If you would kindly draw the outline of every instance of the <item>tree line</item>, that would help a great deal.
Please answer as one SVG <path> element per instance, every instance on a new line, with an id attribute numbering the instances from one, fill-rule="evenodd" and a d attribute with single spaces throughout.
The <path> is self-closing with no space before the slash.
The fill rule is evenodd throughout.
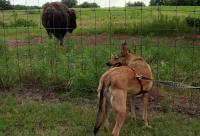
<path id="1" fill-rule="evenodd" d="M 0 0 L 0 10 L 8 10 L 13 9 L 18 10 L 33 9 L 38 9 L 43 7 L 49 4 L 49 2 L 45 3 L 42 7 L 38 6 L 33 6 L 17 5 L 11 5 L 10 1 L 8 0 Z M 82 3 L 78 5 L 78 4 L 77 0 L 61 0 L 62 3 L 66 5 L 70 8 L 74 7 L 76 8 L 80 7 L 81 8 L 98 8 L 100 7 L 97 3 L 93 2 L 94 3 L 84 2 Z"/>
<path id="2" fill-rule="evenodd" d="M 18 10 L 33 9 L 38 9 L 41 7 L 37 6 L 32 6 L 18 5 L 11 5 L 10 1 L 6 0 L 0 0 L 0 10 L 8 10 L 13 9 Z"/>
<path id="3" fill-rule="evenodd" d="M 200 6 L 200 0 L 150 0 L 150 3 L 148 3 L 152 6 L 157 5 L 174 6 Z M 37 9 L 42 8 L 38 6 L 34 6 L 16 5 L 11 5 L 10 1 L 8 0 L 0 0 L 0 10 L 6 10 L 13 9 L 20 10 L 27 9 Z M 93 2 L 94 3 L 84 2 L 78 5 L 78 1 L 76 0 L 61 0 L 62 3 L 66 4 L 69 8 L 73 7 L 88 8 L 98 8 L 100 7 L 97 3 Z M 140 6 L 145 6 L 145 4 L 143 2 L 139 1 L 134 2 L 128 1 L 126 4 L 127 7 Z M 48 4 L 48 2 L 43 5 L 44 6 Z"/>
<path id="4" fill-rule="evenodd" d="M 172 6 L 199 6 L 200 4 L 200 0 L 150 0 L 150 5 L 154 6 L 152 5 L 157 5 Z"/>

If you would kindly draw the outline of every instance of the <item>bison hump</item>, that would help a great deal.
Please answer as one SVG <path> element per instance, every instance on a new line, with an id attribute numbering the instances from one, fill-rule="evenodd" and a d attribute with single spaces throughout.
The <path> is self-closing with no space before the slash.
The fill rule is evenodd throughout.
<path id="1" fill-rule="evenodd" d="M 67 13 L 68 9 L 69 10 L 67 6 L 59 2 L 53 2 L 49 4 L 44 10 L 48 10 L 51 9 L 55 11 L 61 11 Z"/>
<path id="2" fill-rule="evenodd" d="M 63 4 L 56 2 L 54 2 L 50 4 L 49 3 L 48 7 L 45 8 L 42 15 L 42 22 L 45 27 L 52 28 L 66 28 L 68 23 L 68 12 L 67 14 L 68 8 L 64 5 Z"/>

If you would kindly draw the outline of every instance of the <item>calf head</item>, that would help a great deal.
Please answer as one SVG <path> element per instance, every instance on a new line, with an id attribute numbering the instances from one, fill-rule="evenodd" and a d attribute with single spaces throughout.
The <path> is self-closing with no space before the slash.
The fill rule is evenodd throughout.
<path id="1" fill-rule="evenodd" d="M 130 60 L 131 60 L 132 54 L 131 55 L 130 51 L 127 46 L 126 43 L 123 43 L 121 49 L 121 53 L 117 55 L 115 55 L 115 56 L 110 59 L 112 60 L 110 60 L 105 64 L 109 66 L 115 66 L 113 67 L 120 66 L 126 66 L 128 65 Z"/>

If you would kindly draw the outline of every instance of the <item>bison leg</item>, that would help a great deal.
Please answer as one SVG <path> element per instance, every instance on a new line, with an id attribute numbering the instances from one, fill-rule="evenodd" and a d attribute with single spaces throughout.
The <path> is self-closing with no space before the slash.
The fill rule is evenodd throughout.
<path id="1" fill-rule="evenodd" d="M 52 33 L 48 32 L 48 35 L 51 40 L 52 38 Z"/>
<path id="2" fill-rule="evenodd" d="M 51 30 L 47 29 L 46 30 L 50 39 L 52 39 L 52 34 Z"/>
<path id="3" fill-rule="evenodd" d="M 60 40 L 60 46 L 63 46 L 63 39 L 62 38 L 58 39 Z"/>

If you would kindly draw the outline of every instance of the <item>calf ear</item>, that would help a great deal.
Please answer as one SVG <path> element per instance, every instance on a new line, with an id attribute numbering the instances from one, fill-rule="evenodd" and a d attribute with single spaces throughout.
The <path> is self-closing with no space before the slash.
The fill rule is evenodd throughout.
<path id="1" fill-rule="evenodd" d="M 121 53 L 122 56 L 124 56 L 128 55 L 129 51 L 129 50 L 127 46 L 126 42 L 122 44 Z"/>

